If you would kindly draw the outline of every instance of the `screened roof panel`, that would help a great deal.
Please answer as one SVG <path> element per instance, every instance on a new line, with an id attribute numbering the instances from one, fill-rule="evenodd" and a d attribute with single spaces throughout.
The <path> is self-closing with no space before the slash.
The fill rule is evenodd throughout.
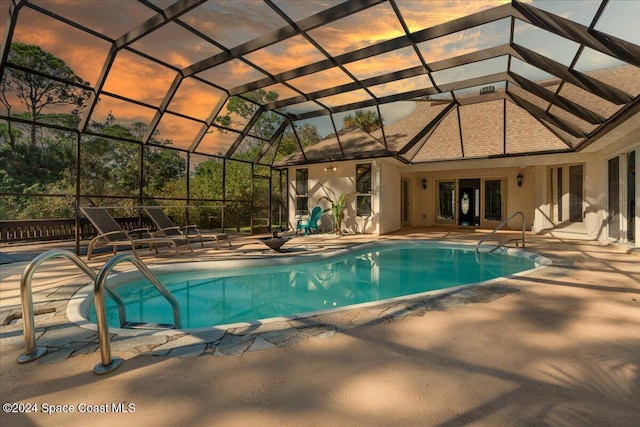
<path id="1" fill-rule="evenodd" d="M 289 105 L 283 108 L 280 108 L 276 110 L 284 114 L 288 113 L 296 115 L 313 112 L 317 111 L 324 110 L 324 107 L 313 101 L 306 101 L 300 103 Z"/>
<path id="2" fill-rule="evenodd" d="M 465 1 L 449 0 L 429 0 L 429 7 L 425 7 L 421 2 L 413 0 L 397 0 L 396 3 L 411 33 L 470 15 L 497 6 L 510 2 L 508 0 Z"/>
<path id="3" fill-rule="evenodd" d="M 418 67 L 422 65 L 419 58 L 412 47 L 407 47 L 349 63 L 343 66 L 358 79 L 362 80 L 381 75 L 414 67 Z"/>
<path id="4" fill-rule="evenodd" d="M 336 56 L 398 37 L 406 35 L 391 6 L 386 2 L 371 7 L 344 18 L 309 31 L 309 35 L 323 47 L 329 54 Z"/>
<path id="5" fill-rule="evenodd" d="M 503 73 L 507 71 L 507 66 L 508 60 L 507 56 L 501 56 L 503 57 L 493 58 L 455 67 L 432 73 L 434 79 L 437 85 L 444 85 L 498 73 Z"/>
<path id="6" fill-rule="evenodd" d="M 329 107 L 335 107 L 372 99 L 370 95 L 364 90 L 356 90 L 348 92 L 342 93 L 318 99 L 318 102 Z"/>
<path id="7" fill-rule="evenodd" d="M 337 86 L 354 82 L 354 80 L 338 67 L 334 67 L 322 71 L 291 79 L 287 82 L 301 91 L 310 93 Z"/>
<path id="8" fill-rule="evenodd" d="M 298 131 L 306 126 L 310 126 L 314 128 L 318 134 L 319 139 L 323 139 L 330 135 L 335 134 L 335 130 L 332 121 L 331 117 L 328 115 L 323 116 L 315 117 L 311 119 L 296 121 L 294 124 L 297 131 Z M 310 140 L 310 135 L 299 134 L 298 137 L 303 145 L 308 145 L 318 141 Z"/>
<path id="9" fill-rule="evenodd" d="M 300 93 L 283 84 L 277 84 L 269 86 L 260 89 L 272 95 L 270 98 L 258 100 L 258 103 L 263 105 L 269 102 L 274 102 L 272 101 L 298 97 L 296 96 L 300 96 Z M 247 92 L 242 95 L 246 95 L 252 92 Z"/>
<path id="10" fill-rule="evenodd" d="M 243 85 L 250 82 L 266 78 L 267 76 L 254 67 L 239 59 L 234 59 L 212 68 L 206 70 L 196 74 L 196 76 L 225 89 L 231 89 L 235 87 Z"/>
<path id="11" fill-rule="evenodd" d="M 271 139 L 275 133 L 283 122 L 286 120 L 285 116 L 276 113 L 272 111 L 263 111 L 255 122 L 247 134 L 263 139 Z"/>
<path id="12" fill-rule="evenodd" d="M 313 162 L 324 159 L 394 156 L 404 163 L 581 149 L 588 141 L 640 112 L 640 38 L 635 21 L 640 2 L 578 0 L 574 1 L 494 1 L 332 0 L 308 2 L 293 0 L 244 1 L 156 0 L 133 1 L 103 0 L 94 4 L 45 0 L 17 1 L 9 22 L 0 20 L 3 37 L 12 37 L 2 48 L 1 67 L 4 97 L 10 105 L 0 109 L 1 118 L 82 131 L 110 124 L 143 130 L 145 141 L 159 140 L 178 150 L 237 158 L 278 159 L 278 165 Z M 26 74 L 56 83 L 74 96 L 47 94 L 42 110 L 35 115 L 18 83 Z M 65 62 L 72 74 L 15 57 L 21 43 L 33 45 Z M 344 128 L 344 118 L 360 112 L 357 129 Z M 380 110 L 383 129 L 371 125 Z M 286 152 L 297 147 L 306 151 L 286 157 Z M 266 142 L 284 141 L 282 147 L 266 146 Z M 0 13 L 8 13 L 7 2 L 0 2 Z M 283 125 L 295 121 L 296 132 Z M 484 114 L 492 123 L 477 121 Z M 527 135 L 535 135 L 536 141 L 526 142 Z"/>
<path id="13" fill-rule="evenodd" d="M 43 50 L 63 60 L 75 73 L 91 85 L 95 84 L 108 53 L 110 45 L 105 41 L 37 11 L 26 9 L 20 15 L 11 42 L 37 46 Z"/>
<path id="14" fill-rule="evenodd" d="M 154 16 L 156 12 L 152 9 L 138 2 L 119 2 L 116 8 L 112 2 L 106 1 L 97 2 L 85 1 L 30 0 L 34 4 L 104 35 L 112 39 L 117 39 Z"/>
<path id="15" fill-rule="evenodd" d="M 563 129 L 554 124 L 554 123 L 544 119 L 544 125 L 546 126 L 553 132 L 563 141 L 570 147 L 575 147 L 580 144 L 583 138 L 578 137 L 567 132 Z"/>
<path id="16" fill-rule="evenodd" d="M 578 50 L 579 46 L 577 43 L 540 28 L 517 19 L 516 18 L 514 30 L 514 43 L 520 45 L 566 66 L 571 65 L 574 57 Z"/>
<path id="17" fill-rule="evenodd" d="M 367 121 L 368 125 L 361 129 L 370 134 L 375 130 L 380 129 L 380 119 L 376 107 L 367 107 L 354 110 L 346 111 L 334 114 L 332 116 L 338 132 L 356 126 L 358 122 Z"/>
<path id="18" fill-rule="evenodd" d="M 240 99 L 236 97 L 229 97 L 226 101 L 215 120 L 216 124 L 233 130 L 242 131 L 248 123 L 253 114 L 251 114 L 251 117 L 244 116 L 236 109 L 235 105 L 239 105 Z M 257 106 L 255 104 L 247 103 L 253 111 L 257 110 Z"/>
<path id="19" fill-rule="evenodd" d="M 432 88 L 432 84 L 427 74 L 423 74 L 417 76 L 389 82 L 377 85 L 369 86 L 368 89 L 378 98 L 419 90 L 422 90 Z"/>
<path id="20" fill-rule="evenodd" d="M 453 91 L 456 99 L 461 102 L 467 99 L 472 99 L 477 100 L 478 103 L 485 99 L 490 95 L 499 93 L 503 94 L 506 89 L 506 81 L 495 81 L 497 82 L 492 82 L 478 86 L 461 89 Z"/>
<path id="21" fill-rule="evenodd" d="M 621 107 L 593 94 L 573 84 L 565 82 L 558 94 L 578 104 L 588 106 L 588 108 L 606 118 L 610 117 L 618 111 L 619 111 Z M 554 87 L 550 87 L 551 90 Z"/>
<path id="22" fill-rule="evenodd" d="M 510 70 L 527 79 L 534 82 L 539 82 L 556 78 L 554 75 L 535 66 L 521 60 L 517 58 L 511 58 Z"/>
<path id="23" fill-rule="evenodd" d="M 384 134 L 389 149 L 393 151 L 398 151 L 414 140 L 436 117 L 440 113 L 445 109 L 446 104 L 433 105 L 427 101 L 401 101 L 394 103 L 386 104 L 380 107 L 384 130 Z M 383 140 L 382 135 L 382 130 L 377 130 L 371 134 L 378 140 Z"/>
<path id="24" fill-rule="evenodd" d="M 510 27 L 510 19 L 506 18 L 500 20 L 443 36 L 417 44 L 425 60 L 429 63 L 456 57 L 464 54 L 502 45 L 509 43 Z"/>
<path id="25" fill-rule="evenodd" d="M 549 108 L 549 114 L 556 117 L 573 126 L 574 126 L 586 135 L 587 134 L 594 130 L 597 126 L 596 124 L 592 124 L 586 121 L 581 119 L 565 110 L 554 105 Z"/>
<path id="26" fill-rule="evenodd" d="M 141 56 L 128 51 L 120 51 L 115 59 L 104 84 L 103 89 L 107 92 L 158 107 L 176 76 L 176 72 L 170 69 Z"/>
<path id="27" fill-rule="evenodd" d="M 130 47 L 162 61 L 172 66 L 179 68 L 184 68 L 223 51 L 220 48 L 173 22 L 169 22 L 156 30 L 135 41 Z"/>
<path id="28" fill-rule="evenodd" d="M 144 124 L 145 126 L 149 125 L 156 113 L 156 110 L 142 106 L 103 94 L 99 98 L 96 108 L 92 111 L 91 121 L 101 124 L 105 124 L 110 121 L 114 124 L 126 127 L 130 126 L 137 122 Z"/>
<path id="29" fill-rule="evenodd" d="M 610 1 L 607 5 L 602 15 L 596 24 L 594 28 L 599 31 L 617 37 L 640 46 L 640 31 L 638 31 L 638 18 L 640 15 L 640 2 L 634 1 Z"/>
<path id="30" fill-rule="evenodd" d="M 231 131 L 213 126 L 210 126 L 204 136 L 195 149 L 196 152 L 205 154 L 220 155 L 224 155 L 234 143 L 241 135 L 241 134 Z"/>
<path id="31" fill-rule="evenodd" d="M 285 21 L 265 3 L 253 0 L 210 0 L 183 15 L 180 19 L 186 23 L 222 45 L 226 48 L 230 49 L 276 30 L 286 25 Z"/>
<path id="32" fill-rule="evenodd" d="M 5 17 L 5 19 L 0 19 L 0 34 L 5 35 L 7 21 L 6 17 L 9 16 L 9 7 L 10 3 L 8 2 L 0 2 L 0 16 Z"/>
<path id="33" fill-rule="evenodd" d="M 245 59 L 255 64 L 271 74 L 277 74 L 297 68 L 307 64 L 312 63 L 326 59 L 324 55 L 302 36 L 298 35 L 245 55 Z"/>
<path id="34" fill-rule="evenodd" d="M 299 21 L 326 10 L 332 7 L 337 6 L 346 2 L 346 0 L 334 0 L 312 1 L 288 0 L 274 0 L 273 3 L 291 18 L 295 21 Z"/>
<path id="35" fill-rule="evenodd" d="M 159 132 L 159 138 L 163 140 L 170 140 L 172 147 L 183 149 L 189 149 L 193 143 L 198 133 L 202 128 L 204 124 L 169 113 L 165 113 L 158 124 L 157 129 Z"/>
<path id="36" fill-rule="evenodd" d="M 575 1 L 575 0 L 533 0 L 530 4 L 538 8 L 581 24 L 588 27 L 592 22 L 595 15 L 601 3 L 601 0 L 581 0 L 578 8 Z"/>
<path id="37" fill-rule="evenodd" d="M 211 114 L 214 108 L 222 99 L 226 98 L 226 94 L 223 91 L 192 78 L 184 78 L 181 82 L 168 107 L 168 110 L 174 112 L 194 118 L 202 120 L 206 120 Z"/>

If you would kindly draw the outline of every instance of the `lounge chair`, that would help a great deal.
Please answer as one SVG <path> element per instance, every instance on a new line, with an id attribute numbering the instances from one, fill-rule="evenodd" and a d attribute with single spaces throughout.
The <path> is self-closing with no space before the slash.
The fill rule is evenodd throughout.
<path id="1" fill-rule="evenodd" d="M 176 225 L 166 214 L 161 207 L 145 207 L 143 208 L 158 228 L 154 235 L 156 236 L 179 237 L 186 238 L 190 240 L 199 240 L 203 249 L 204 247 L 203 239 L 210 239 L 215 241 L 219 250 L 220 248 L 220 240 L 227 240 L 230 249 L 231 247 L 229 236 L 225 233 L 206 232 L 204 233 L 199 230 L 196 225 L 191 225 L 180 227 Z"/>
<path id="2" fill-rule="evenodd" d="M 314 229 L 317 233 L 319 230 L 318 222 L 322 214 L 322 209 L 317 205 L 312 211 L 310 217 L 306 222 L 301 220 L 298 221 L 296 228 L 296 235 L 299 230 L 304 230 L 304 235 L 309 235 Z"/>
<path id="3" fill-rule="evenodd" d="M 161 244 L 174 245 L 178 252 L 178 245 L 188 245 L 188 248 L 192 251 L 189 240 L 184 237 L 168 237 L 170 236 L 134 238 L 130 233 L 143 232 L 148 234 L 149 229 L 137 229 L 130 232 L 123 230 L 120 226 L 107 211 L 106 209 L 99 207 L 80 207 L 80 210 L 93 225 L 98 230 L 98 234 L 89 244 L 87 252 L 87 259 L 91 259 L 93 250 L 97 247 L 104 247 L 109 246 L 113 247 L 113 254 L 116 254 L 119 247 L 127 246 L 132 248 L 133 252 L 137 257 L 136 246 L 146 245 L 155 250 L 156 254 L 158 253 L 157 245 Z"/>

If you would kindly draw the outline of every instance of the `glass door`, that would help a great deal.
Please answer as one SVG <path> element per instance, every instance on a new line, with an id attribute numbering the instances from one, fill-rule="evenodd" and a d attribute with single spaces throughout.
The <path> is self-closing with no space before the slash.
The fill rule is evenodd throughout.
<path id="1" fill-rule="evenodd" d="M 409 225 L 409 181 L 402 178 L 401 183 L 401 226 L 405 227 Z"/>
<path id="2" fill-rule="evenodd" d="M 458 224 L 462 226 L 480 226 L 480 179 L 459 179 L 458 208 Z"/>
<path id="3" fill-rule="evenodd" d="M 635 162 L 636 154 L 634 150 L 627 155 L 627 181 L 626 185 L 627 191 L 626 213 L 627 223 L 627 242 L 635 242 L 635 230 L 636 208 L 636 173 Z"/>
<path id="4" fill-rule="evenodd" d="M 608 214 L 607 219 L 608 235 L 609 239 L 620 240 L 620 157 L 616 157 L 608 160 Z"/>

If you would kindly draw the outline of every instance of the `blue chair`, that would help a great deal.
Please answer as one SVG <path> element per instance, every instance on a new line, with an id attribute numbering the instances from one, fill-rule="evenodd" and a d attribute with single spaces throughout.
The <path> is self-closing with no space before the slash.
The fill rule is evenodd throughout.
<path id="1" fill-rule="evenodd" d="M 322 209 L 317 205 L 312 211 L 310 216 L 307 221 L 299 220 L 296 226 L 296 235 L 299 230 L 304 230 L 304 234 L 307 235 L 311 233 L 313 229 L 318 233 L 319 229 L 318 223 L 322 214 Z"/>

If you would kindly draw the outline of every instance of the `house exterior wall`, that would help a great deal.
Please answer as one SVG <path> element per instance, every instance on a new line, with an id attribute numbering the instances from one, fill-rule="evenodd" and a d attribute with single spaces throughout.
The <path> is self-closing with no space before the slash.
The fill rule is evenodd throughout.
<path id="1" fill-rule="evenodd" d="M 343 228 L 349 232 L 383 234 L 401 229 L 401 182 L 404 178 L 410 183 L 409 206 L 409 226 L 429 226 L 438 225 L 458 227 L 457 223 L 440 221 L 436 218 L 437 210 L 437 183 L 442 180 L 480 179 L 482 184 L 486 180 L 501 180 L 504 200 L 502 214 L 504 219 L 516 211 L 524 212 L 525 228 L 536 233 L 547 233 L 562 238 L 607 241 L 608 193 L 608 160 L 617 156 L 624 156 L 635 149 L 636 171 L 640 166 L 640 129 L 635 129 L 628 133 L 617 136 L 615 140 L 596 145 L 580 152 L 494 159 L 483 159 L 408 165 L 403 165 L 390 159 L 382 159 L 338 162 L 303 166 L 309 170 L 309 211 L 317 204 L 325 208 L 331 205 L 325 200 L 319 201 L 322 196 L 331 195 L 325 188 L 331 188 L 337 195 L 355 192 L 355 168 L 357 163 L 372 163 L 372 215 L 367 217 L 356 217 L 355 195 L 350 197 Z M 565 194 L 569 186 L 568 169 L 575 165 L 582 165 L 584 173 L 582 222 L 556 221 L 553 215 L 552 180 L 551 169 L 563 168 L 563 190 Z M 290 221 L 295 228 L 295 170 L 301 167 L 290 167 L 289 172 Z M 636 237 L 633 246 L 640 247 L 640 213 L 636 208 L 634 225 Z M 333 229 L 331 217 L 325 214 L 321 220 L 321 229 L 328 231 Z M 507 226 L 511 229 L 519 229 L 523 226 L 520 217 L 515 217 Z M 482 218 L 480 228 L 494 228 L 500 221 L 487 221 Z M 640 187 L 637 173 L 635 177 L 635 199 L 640 200 Z M 566 193 L 561 202 L 566 214 L 569 204 L 569 197 Z M 523 175 L 522 187 L 517 185 L 518 173 Z M 422 185 L 423 177 L 428 184 L 425 190 Z M 483 212 L 482 202 L 479 209 Z"/>
<path id="2" fill-rule="evenodd" d="M 296 214 L 296 169 L 308 169 L 308 204 L 309 212 L 317 205 L 324 209 L 331 208 L 331 203 L 322 197 L 328 197 L 333 200 L 342 195 L 348 195 L 342 228 L 345 232 L 358 233 L 367 233 L 380 234 L 380 195 L 381 191 L 380 166 L 376 160 L 365 160 L 361 161 L 348 161 L 290 167 L 288 172 L 289 180 L 288 187 L 289 207 L 289 222 L 294 229 L 299 218 Z M 355 176 L 356 164 L 372 163 L 372 197 L 371 216 L 363 217 L 356 217 L 356 197 L 355 193 L 356 187 Z M 328 232 L 334 229 L 333 219 L 329 211 L 322 215 L 320 222 L 320 229 Z M 394 172 L 390 167 L 387 172 L 392 175 Z M 309 218 L 306 215 L 303 219 Z"/>

